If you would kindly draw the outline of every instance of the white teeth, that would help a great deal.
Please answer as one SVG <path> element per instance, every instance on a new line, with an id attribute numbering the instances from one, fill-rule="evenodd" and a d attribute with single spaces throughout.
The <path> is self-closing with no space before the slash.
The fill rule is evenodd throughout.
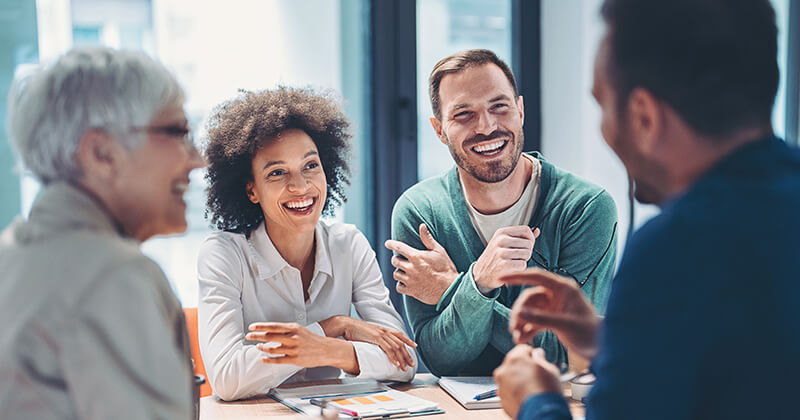
<path id="1" fill-rule="evenodd" d="M 188 189 L 188 183 L 181 182 L 173 184 L 172 190 L 176 193 L 181 194 L 185 193 Z"/>
<path id="2" fill-rule="evenodd" d="M 308 198 L 303 200 L 298 200 L 292 201 L 285 203 L 285 206 L 292 209 L 299 209 L 308 207 L 312 205 L 314 201 L 312 198 Z"/>
<path id="3" fill-rule="evenodd" d="M 473 147 L 473 150 L 479 153 L 484 153 L 493 151 L 500 148 L 505 144 L 505 140 L 501 140 L 484 145 L 481 145 Z"/>

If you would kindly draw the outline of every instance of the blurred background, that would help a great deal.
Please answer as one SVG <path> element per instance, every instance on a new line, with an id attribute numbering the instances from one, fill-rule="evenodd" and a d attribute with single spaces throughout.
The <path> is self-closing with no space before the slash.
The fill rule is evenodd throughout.
<path id="1" fill-rule="evenodd" d="M 17 166 L 5 132 L 5 100 L 12 79 L 78 45 L 98 45 L 141 50 L 163 62 L 175 74 L 187 92 L 186 110 L 201 146 L 204 121 L 213 106 L 235 95 L 238 89 L 262 89 L 281 84 L 331 88 L 340 93 L 354 126 L 353 175 L 347 204 L 337 212 L 336 218 L 356 225 L 367 235 L 377 253 L 387 284 L 394 293 L 389 254 L 381 245 L 388 238 L 391 207 L 400 193 L 419 180 L 443 173 L 454 165 L 447 149 L 435 136 L 428 120 L 431 114 L 426 80 L 435 62 L 449 54 L 467 48 L 490 48 L 513 66 L 526 107 L 526 150 L 541 150 L 550 161 L 606 188 L 616 200 L 620 222 L 620 251 L 631 223 L 626 172 L 601 137 L 599 109 L 590 96 L 594 51 L 604 28 L 598 12 L 601 0 L 208 0 L 0 0 L 0 139 L 0 225 L 5 226 L 17 215 L 26 215 L 39 189 L 37 182 Z M 196 257 L 200 243 L 211 230 L 204 216 L 204 172 L 195 170 L 188 195 L 189 229 L 186 234 L 152 239 L 142 249 L 162 266 L 184 306 L 197 306 Z M 778 14 L 781 84 L 774 111 L 774 126 L 779 136 L 797 142 L 800 48 L 800 1 L 771 0 Z M 656 213 L 658 209 L 636 205 L 634 227 Z"/>

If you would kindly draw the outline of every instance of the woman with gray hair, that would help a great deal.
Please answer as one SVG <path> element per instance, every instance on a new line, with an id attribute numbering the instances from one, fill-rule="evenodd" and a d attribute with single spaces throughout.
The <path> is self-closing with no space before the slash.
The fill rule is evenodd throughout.
<path id="1" fill-rule="evenodd" d="M 25 166 L 44 184 L 27 221 L 17 220 L 3 232 L 0 242 L 0 318 L 7 321 L 0 333 L 0 411 L 5 419 L 124 418 L 190 418 L 192 414 L 192 377 L 188 339 L 182 309 L 160 267 L 140 252 L 139 244 L 154 235 L 184 232 L 187 226 L 183 196 L 188 186 L 190 172 L 204 163 L 191 141 L 183 107 L 184 93 L 172 75 L 162 66 L 143 54 L 99 48 L 73 50 L 12 86 L 9 98 L 8 133 Z"/>

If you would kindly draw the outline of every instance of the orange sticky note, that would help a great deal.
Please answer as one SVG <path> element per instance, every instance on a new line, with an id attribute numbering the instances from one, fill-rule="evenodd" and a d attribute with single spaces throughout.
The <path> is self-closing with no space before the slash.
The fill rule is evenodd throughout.
<path id="1" fill-rule="evenodd" d="M 348 400 L 349 399 L 340 399 L 336 400 L 333 400 L 331 401 L 340 405 L 350 405 L 354 404 L 353 402 Z"/>
<path id="2" fill-rule="evenodd" d="M 352 399 L 359 403 L 366 405 L 371 404 L 375 404 L 375 402 L 370 399 L 366 397 L 356 397 Z"/>
<path id="3" fill-rule="evenodd" d="M 394 400 L 390 397 L 383 395 L 374 395 L 376 396 L 372 396 L 372 398 L 378 401 L 386 402 L 388 401 L 392 401 Z"/>

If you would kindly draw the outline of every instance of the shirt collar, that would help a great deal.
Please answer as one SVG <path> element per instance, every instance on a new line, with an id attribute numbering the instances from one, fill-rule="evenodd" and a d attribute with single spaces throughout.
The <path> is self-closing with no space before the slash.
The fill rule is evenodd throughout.
<path id="1" fill-rule="evenodd" d="M 256 256 L 255 260 L 258 270 L 262 277 L 274 277 L 282 270 L 290 266 L 280 254 L 269 237 L 266 231 L 265 223 L 263 220 L 260 225 L 253 231 L 248 239 L 248 242 L 252 248 Z M 315 267 L 314 274 L 312 278 L 316 278 L 318 273 L 324 273 L 332 277 L 332 269 L 331 260 L 327 243 L 327 232 L 322 222 L 319 222 L 315 228 L 316 243 L 315 262 Z"/>

